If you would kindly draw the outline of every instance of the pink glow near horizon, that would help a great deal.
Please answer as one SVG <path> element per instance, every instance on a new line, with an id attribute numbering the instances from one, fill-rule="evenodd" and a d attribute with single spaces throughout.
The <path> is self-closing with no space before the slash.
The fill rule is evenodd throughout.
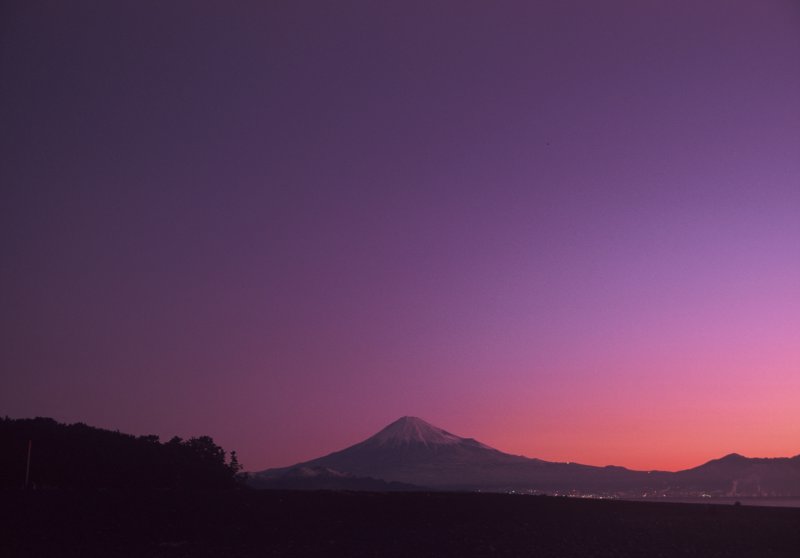
<path id="1" fill-rule="evenodd" d="M 9 163 L 3 167 L 3 310 L 0 314 L 0 413 L 18 417 L 42 415 L 140 434 L 211 435 L 252 470 L 292 464 L 359 442 L 402 415 L 416 415 L 457 435 L 475 438 L 500 450 L 550 460 L 651 469 L 680 470 L 732 452 L 753 456 L 800 455 L 800 45 L 800 10 L 794 2 L 680 1 L 656 7 L 631 0 L 606 3 L 408 4 L 306 9 L 291 5 L 177 8 L 103 7 L 90 18 L 77 7 L 19 8 L 11 17 L 0 58 L 0 136 Z"/>

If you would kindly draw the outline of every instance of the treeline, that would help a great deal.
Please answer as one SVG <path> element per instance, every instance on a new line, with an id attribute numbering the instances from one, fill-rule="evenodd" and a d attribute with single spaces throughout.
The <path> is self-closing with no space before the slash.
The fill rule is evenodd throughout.
<path id="1" fill-rule="evenodd" d="M 241 468 L 233 451 L 227 460 L 226 452 L 207 435 L 186 440 L 176 437 L 162 444 L 157 436 L 135 436 L 93 427 L 82 423 L 62 424 L 50 418 L 12 419 L 6 417 L 0 420 L 0 488 L 23 488 L 28 478 L 28 488 L 90 488 L 223 489 L 237 486 L 236 476 Z M 30 444 L 30 465 L 28 470 L 28 454 Z"/>

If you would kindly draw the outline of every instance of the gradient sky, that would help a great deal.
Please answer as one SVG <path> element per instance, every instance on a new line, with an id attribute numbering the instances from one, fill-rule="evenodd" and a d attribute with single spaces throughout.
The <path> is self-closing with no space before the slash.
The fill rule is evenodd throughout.
<path id="1" fill-rule="evenodd" d="M 469 436 L 507 452 L 553 460 L 675 470 L 732 452 L 753 456 L 800 455 L 800 2 L 786 0 L 455 2 L 19 2 L 3 2 L 0 23 L 0 414 L 16 417 L 46 416 L 139 434 L 210 435 L 252 470 L 292 464 L 360 441 L 402 415 L 417 415 L 458 435 Z"/>

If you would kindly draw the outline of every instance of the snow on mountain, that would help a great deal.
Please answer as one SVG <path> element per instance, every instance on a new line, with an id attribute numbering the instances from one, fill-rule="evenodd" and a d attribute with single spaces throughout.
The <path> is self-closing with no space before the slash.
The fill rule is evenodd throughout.
<path id="1" fill-rule="evenodd" d="M 432 425 L 419 418 L 407 416 L 395 421 L 362 442 L 322 457 L 288 467 L 257 472 L 251 476 L 254 487 L 303 487 L 382 490 L 380 482 L 453 490 L 525 490 L 554 493 L 568 492 L 628 494 L 632 495 L 653 494 L 682 496 L 701 493 L 719 495 L 786 496 L 800 494 L 800 457 L 761 459 L 732 454 L 692 469 L 677 472 L 651 471 L 634 471 L 619 467 L 600 467 L 569 463 L 550 462 L 501 452 L 470 438 L 463 438 Z"/>
<path id="2" fill-rule="evenodd" d="M 462 438 L 436 427 L 417 417 L 405 416 L 392 423 L 364 442 L 379 447 L 391 447 L 408 446 L 414 444 L 421 444 L 425 446 L 450 445 L 456 445 L 466 443 L 481 446 L 487 449 L 492 449 L 472 439 Z"/>
<path id="3" fill-rule="evenodd" d="M 350 473 L 360 477 L 370 477 L 424 486 L 462 486 L 482 485 L 484 479 L 494 480 L 498 475 L 491 473 L 499 468 L 510 468 L 521 465 L 529 466 L 544 462 L 538 460 L 504 453 L 470 438 L 463 438 L 436 427 L 419 418 L 406 416 L 397 420 L 366 440 L 337 452 L 287 468 L 273 469 L 253 474 L 254 478 L 266 478 L 284 475 L 290 469 L 300 467 L 323 467 Z"/>

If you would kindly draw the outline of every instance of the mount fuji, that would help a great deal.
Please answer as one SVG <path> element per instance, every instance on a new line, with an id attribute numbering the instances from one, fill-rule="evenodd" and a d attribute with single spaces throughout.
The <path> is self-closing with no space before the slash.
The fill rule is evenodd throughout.
<path id="1" fill-rule="evenodd" d="M 800 456 L 789 458 L 749 458 L 733 454 L 692 469 L 677 472 L 637 471 L 615 466 L 598 467 L 574 463 L 552 462 L 502 452 L 474 439 L 461 437 L 434 426 L 419 418 L 406 416 L 395 421 L 368 439 L 340 451 L 289 467 L 271 469 L 251 474 L 250 481 L 254 487 L 269 488 L 296 486 L 298 477 L 303 479 L 303 488 L 328 487 L 337 484 L 341 488 L 368 486 L 380 490 L 383 482 L 387 490 L 420 487 L 446 490 L 527 491 L 546 493 L 682 496 L 702 495 L 729 496 L 800 496 Z"/>
<path id="2" fill-rule="evenodd" d="M 593 467 L 570 463 L 555 463 L 502 452 L 471 438 L 463 438 L 434 426 L 419 418 L 407 416 L 395 421 L 368 439 L 340 451 L 286 468 L 271 469 L 253 474 L 251 479 L 254 486 L 264 486 L 280 478 L 295 475 L 298 470 L 309 468 L 323 468 L 361 477 L 368 477 L 426 487 L 457 490 L 464 489 L 504 490 L 524 487 L 529 489 L 554 490 L 573 488 L 577 482 L 584 488 L 606 485 L 613 481 L 614 485 L 627 484 L 619 478 L 621 472 L 638 474 L 626 469 Z"/>

